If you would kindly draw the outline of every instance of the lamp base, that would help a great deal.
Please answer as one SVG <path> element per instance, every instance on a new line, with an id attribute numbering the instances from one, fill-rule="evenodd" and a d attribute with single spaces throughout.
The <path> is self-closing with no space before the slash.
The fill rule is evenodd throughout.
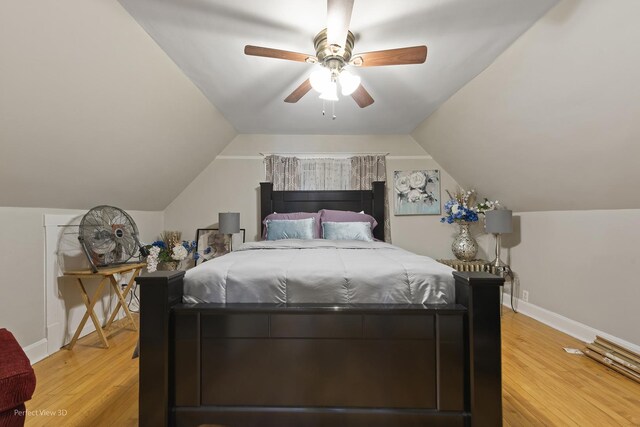
<path id="1" fill-rule="evenodd" d="M 491 267 L 497 268 L 501 268 L 508 267 L 508 265 L 499 258 L 495 258 L 494 260 L 490 262 Z"/>

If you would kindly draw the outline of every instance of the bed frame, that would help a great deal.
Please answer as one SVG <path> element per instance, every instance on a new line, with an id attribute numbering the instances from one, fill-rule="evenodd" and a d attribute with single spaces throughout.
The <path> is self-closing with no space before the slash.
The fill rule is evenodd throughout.
<path id="1" fill-rule="evenodd" d="M 249 426 L 498 426 L 502 424 L 500 297 L 501 278 L 481 272 L 455 272 L 456 302 L 447 305 L 351 304 L 182 304 L 184 272 L 156 272 L 137 278 L 141 288 L 139 424 L 143 426 L 194 426 L 208 425 L 242 427 Z M 363 211 L 377 218 L 376 238 L 384 239 L 384 183 L 375 183 L 371 191 L 273 191 L 270 183 L 261 185 L 261 218 L 272 212 L 316 211 L 322 208 Z"/>

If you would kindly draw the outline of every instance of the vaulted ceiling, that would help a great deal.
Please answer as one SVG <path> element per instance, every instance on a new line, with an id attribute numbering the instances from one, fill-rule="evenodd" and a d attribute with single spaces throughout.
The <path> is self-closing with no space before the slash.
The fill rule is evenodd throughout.
<path id="1" fill-rule="evenodd" d="M 284 104 L 283 99 L 309 75 L 312 65 L 243 55 L 244 45 L 250 44 L 314 54 L 313 41 L 314 35 L 326 26 L 326 0 L 301 1 L 297 0 L 120 0 L 120 2 L 240 133 L 353 134 L 408 133 L 460 88 L 484 69 L 508 46 L 554 4 L 557 0 L 397 0 L 356 0 L 350 28 L 356 35 L 355 51 L 360 52 L 426 44 L 429 49 L 426 64 L 356 69 L 376 103 L 362 110 L 349 98 L 344 98 L 335 104 L 337 120 L 321 116 L 322 102 L 313 91 L 296 104 Z"/>
<path id="2" fill-rule="evenodd" d="M 79 0 L 51 3 L 34 0 L 11 0 L 0 5 L 0 206 L 84 208 L 107 201 L 126 209 L 162 210 L 204 169 L 237 133 L 345 134 L 408 133 L 460 183 L 503 201 L 518 211 L 578 209 L 640 208 L 640 195 L 632 186 L 640 180 L 637 118 L 640 114 L 639 58 L 634 49 L 640 42 L 640 30 L 635 21 L 640 5 L 636 0 L 619 0 L 616 8 L 598 0 L 564 0 L 535 22 L 556 0 L 415 0 L 391 3 L 378 0 L 356 0 L 352 28 L 357 35 L 356 50 L 382 49 L 426 43 L 430 50 L 425 65 L 358 70 L 377 103 L 361 111 L 350 98 L 337 104 L 337 121 L 322 119 L 320 101 L 311 93 L 295 106 L 281 101 L 306 76 L 310 68 L 305 64 L 243 56 L 242 47 L 248 43 L 311 53 L 312 36 L 325 25 L 325 0 L 308 1 L 128 0 L 100 2 Z"/>

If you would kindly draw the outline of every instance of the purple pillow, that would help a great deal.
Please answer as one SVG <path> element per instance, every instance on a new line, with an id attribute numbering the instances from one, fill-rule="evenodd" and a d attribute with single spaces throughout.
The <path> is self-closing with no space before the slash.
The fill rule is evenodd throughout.
<path id="1" fill-rule="evenodd" d="M 314 238 L 320 238 L 321 234 L 320 213 L 295 212 L 297 213 L 273 213 L 267 216 L 263 221 L 263 228 L 262 239 L 265 240 L 266 238 L 266 220 L 295 220 L 311 218 L 315 218 L 314 225 Z"/>
<path id="2" fill-rule="evenodd" d="M 378 224 L 374 217 L 364 213 L 360 213 L 351 211 L 345 211 L 322 209 L 324 210 L 319 211 L 320 217 L 320 222 L 369 222 L 371 225 L 371 232 Z"/>

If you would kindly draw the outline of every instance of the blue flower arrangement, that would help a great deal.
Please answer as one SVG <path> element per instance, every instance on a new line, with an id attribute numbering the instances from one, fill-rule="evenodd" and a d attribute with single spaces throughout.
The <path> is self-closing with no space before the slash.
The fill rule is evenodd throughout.
<path id="1" fill-rule="evenodd" d="M 444 205 L 445 216 L 441 218 L 440 222 L 451 224 L 455 222 L 477 222 L 479 219 L 479 214 L 485 214 L 486 211 L 496 209 L 499 205 L 498 201 L 493 202 L 485 198 L 483 202 L 476 204 L 476 195 L 475 190 L 466 191 L 459 189 L 452 195 L 448 190 L 446 191 L 450 198 Z"/>
<path id="2" fill-rule="evenodd" d="M 151 246 L 156 246 L 160 248 L 161 249 L 166 249 L 167 246 L 166 246 L 165 242 L 161 240 L 157 240 L 152 243 Z"/>
<path id="3" fill-rule="evenodd" d="M 146 260 L 147 264 L 147 270 L 150 272 L 156 271 L 158 263 L 179 263 L 187 258 L 191 255 L 195 261 L 201 256 L 197 253 L 197 241 L 181 241 L 181 233 L 166 231 L 161 234 L 160 239 L 155 241 L 151 244 L 146 246 L 149 251 L 149 255 Z"/>
<path id="4" fill-rule="evenodd" d="M 196 262 L 200 257 L 200 255 L 197 251 L 197 243 L 194 239 L 193 241 L 184 241 L 183 240 L 182 245 L 189 253 L 193 253 L 193 258 Z"/>
<path id="5" fill-rule="evenodd" d="M 441 218 L 441 222 L 451 224 L 455 222 L 475 222 L 479 220 L 478 213 L 471 208 L 461 205 L 455 200 L 450 200 L 445 203 L 444 209 L 447 216 Z"/>

